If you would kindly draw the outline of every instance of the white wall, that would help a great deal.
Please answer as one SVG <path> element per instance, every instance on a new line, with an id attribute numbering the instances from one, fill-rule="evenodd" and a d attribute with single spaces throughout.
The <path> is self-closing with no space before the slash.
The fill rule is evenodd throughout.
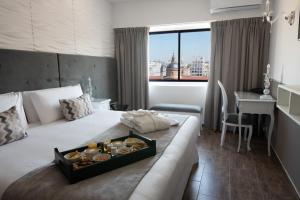
<path id="1" fill-rule="evenodd" d="M 204 108 L 205 99 L 207 86 L 207 82 L 154 82 L 150 82 L 149 87 L 149 103 L 150 107 L 156 104 L 161 103 L 181 103 L 194 105 L 198 105 Z"/>
<path id="2" fill-rule="evenodd" d="M 186 104 L 193 105 L 197 105 L 204 109 L 205 107 L 205 100 L 207 88 L 207 82 L 150 82 L 149 85 L 149 106 L 151 107 L 157 104 L 162 103 Z M 202 123 L 204 122 L 204 117 L 201 117 Z"/>
<path id="3" fill-rule="evenodd" d="M 249 17 L 257 16 L 261 16 L 262 10 L 258 9 L 254 10 L 234 11 L 221 14 L 210 14 L 210 0 L 134 0 L 130 1 L 123 1 L 117 2 L 113 4 L 113 27 L 123 27 L 146 26 L 179 23 L 191 22 L 208 21 L 219 19 L 219 20 L 226 19 Z"/>
<path id="4" fill-rule="evenodd" d="M 296 19 L 294 25 L 290 26 L 282 17 L 273 25 L 272 30 L 271 37 L 270 54 L 271 74 L 272 78 L 280 82 L 287 84 L 296 84 L 300 85 L 300 41 L 297 40 L 298 34 L 300 0 L 276 0 L 275 9 L 275 15 L 282 14 L 283 11 L 287 13 L 293 10 L 296 10 Z"/>
<path id="5" fill-rule="evenodd" d="M 100 56 L 107 56 L 112 57 L 114 53 L 111 4 L 106 0 L 0 0 L 0 49 L 13 49 L 35 51 L 40 51 L 71 54 L 78 54 Z"/>
<path id="6" fill-rule="evenodd" d="M 290 26 L 282 17 L 273 25 L 271 35 L 270 55 L 271 73 L 271 77 L 277 81 L 286 84 L 300 85 L 300 41 L 297 40 L 298 34 L 300 4 L 300 0 L 275 0 L 275 15 L 282 15 L 282 12 L 287 13 L 295 9 L 296 13 L 296 17 L 294 25 Z M 299 159 L 298 158 L 299 146 L 300 142 L 299 137 L 300 127 L 291 119 L 279 110 L 276 115 L 278 119 L 275 125 L 275 130 L 272 137 L 272 144 L 273 148 L 289 178 L 290 179 L 299 195 L 300 187 Z"/>

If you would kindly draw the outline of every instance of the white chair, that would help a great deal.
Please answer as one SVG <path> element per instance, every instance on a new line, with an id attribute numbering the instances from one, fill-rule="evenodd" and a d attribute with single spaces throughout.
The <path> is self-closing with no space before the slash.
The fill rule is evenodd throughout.
<path id="1" fill-rule="evenodd" d="M 227 96 L 226 91 L 222 83 L 218 80 L 218 83 L 220 87 L 222 95 L 222 103 L 223 101 L 222 108 L 222 130 L 221 141 L 220 145 L 223 146 L 224 144 L 225 137 L 226 131 L 227 126 L 233 126 L 235 131 L 235 128 L 239 127 L 238 118 L 238 114 L 236 113 L 228 113 L 227 109 L 228 105 L 228 100 Z M 249 123 L 249 122 L 245 116 L 243 116 L 242 119 L 241 127 L 246 129 L 244 134 L 247 135 L 247 131 L 249 128 L 249 132 L 247 144 L 247 150 L 249 151 L 251 150 L 250 146 L 250 142 L 252 135 L 252 131 L 253 129 L 251 123 Z M 239 142 L 237 152 L 241 151 L 240 150 L 241 140 L 241 134 L 239 134 Z"/>

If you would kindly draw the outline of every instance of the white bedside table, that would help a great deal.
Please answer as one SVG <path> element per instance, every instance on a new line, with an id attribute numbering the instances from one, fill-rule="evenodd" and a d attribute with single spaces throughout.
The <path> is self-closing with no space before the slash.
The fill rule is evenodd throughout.
<path id="1" fill-rule="evenodd" d="M 95 110 L 110 110 L 110 103 L 111 99 L 101 99 L 97 98 L 99 99 L 93 99 L 92 101 L 92 105 Z"/>

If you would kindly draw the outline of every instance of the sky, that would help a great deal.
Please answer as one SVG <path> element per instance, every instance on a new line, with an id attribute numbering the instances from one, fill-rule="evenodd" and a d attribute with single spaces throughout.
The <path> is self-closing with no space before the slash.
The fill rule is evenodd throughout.
<path id="1" fill-rule="evenodd" d="M 192 62 L 196 57 L 198 58 L 202 56 L 205 57 L 205 61 L 210 59 L 210 34 L 209 30 L 204 32 L 193 32 L 181 33 L 181 60 L 187 64 Z M 150 56 L 150 60 L 170 61 L 172 56 L 173 52 L 175 53 L 176 61 L 178 61 L 177 57 L 178 53 L 178 33 L 168 33 L 166 34 L 160 34 L 150 35 L 149 44 Z"/>

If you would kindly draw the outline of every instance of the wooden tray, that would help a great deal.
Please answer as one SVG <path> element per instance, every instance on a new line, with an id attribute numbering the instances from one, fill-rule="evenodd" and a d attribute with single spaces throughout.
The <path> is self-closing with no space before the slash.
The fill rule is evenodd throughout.
<path id="1" fill-rule="evenodd" d="M 75 170 L 73 170 L 73 166 L 72 162 L 63 157 L 64 155 L 70 152 L 77 151 L 81 152 L 85 150 L 87 146 L 82 147 L 73 149 L 67 151 L 61 152 L 56 148 L 54 149 L 55 159 L 56 164 L 69 181 L 70 183 L 74 183 L 94 176 L 116 169 L 121 167 L 138 161 L 156 155 L 156 141 L 147 138 L 136 134 L 130 131 L 128 136 L 112 139 L 111 138 L 111 142 L 121 140 L 123 141 L 129 137 L 137 138 L 143 140 L 148 146 L 148 147 L 135 152 L 130 153 L 125 155 L 120 155 L 112 156 L 109 160 L 101 162 L 95 162 L 91 165 Z M 96 146 L 103 148 L 103 143 L 99 142 Z"/>

